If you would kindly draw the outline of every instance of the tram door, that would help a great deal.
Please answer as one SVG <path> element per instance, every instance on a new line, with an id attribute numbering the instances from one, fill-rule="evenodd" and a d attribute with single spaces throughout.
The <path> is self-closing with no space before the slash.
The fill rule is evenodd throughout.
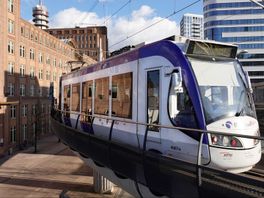
<path id="1" fill-rule="evenodd" d="M 160 151 L 161 147 L 161 128 L 154 125 L 159 125 L 160 123 L 160 119 L 161 113 L 160 115 L 161 97 L 161 78 L 160 80 L 161 70 L 159 69 L 153 69 L 151 70 L 147 70 L 146 73 L 146 93 L 146 110 L 145 108 L 146 114 L 146 123 L 151 125 L 150 126 L 146 126 L 145 130 L 147 131 L 148 135 L 146 141 L 146 149 L 148 150 L 152 149 Z"/>

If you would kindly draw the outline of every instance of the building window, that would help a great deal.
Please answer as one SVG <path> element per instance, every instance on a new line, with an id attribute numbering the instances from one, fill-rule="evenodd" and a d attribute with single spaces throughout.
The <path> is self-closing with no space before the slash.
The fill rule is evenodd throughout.
<path id="1" fill-rule="evenodd" d="M 39 63 L 43 63 L 43 57 L 42 53 L 39 53 Z"/>
<path id="2" fill-rule="evenodd" d="M 39 72 L 39 79 L 42 80 L 43 78 L 43 69 L 40 69 Z"/>
<path id="3" fill-rule="evenodd" d="M 27 140 L 27 124 L 23 124 L 22 127 L 23 141 Z"/>
<path id="4" fill-rule="evenodd" d="M 25 47 L 21 45 L 20 46 L 20 57 L 25 57 Z"/>
<path id="5" fill-rule="evenodd" d="M 24 27 L 21 27 L 21 35 L 24 36 L 25 36 L 25 31 Z"/>
<path id="6" fill-rule="evenodd" d="M 42 104 L 41 107 L 41 113 L 43 113 L 44 115 L 45 111 L 45 104 Z"/>
<path id="7" fill-rule="evenodd" d="M 77 84 L 73 84 L 72 87 L 72 101 L 71 110 L 74 111 L 78 111 L 76 112 L 80 111 L 80 85 L 78 82 Z"/>
<path id="8" fill-rule="evenodd" d="M 27 116 L 27 105 L 22 105 L 21 115 L 24 117 Z"/>
<path id="9" fill-rule="evenodd" d="M 42 97 L 42 87 L 40 87 L 39 90 L 39 96 Z"/>
<path id="10" fill-rule="evenodd" d="M 13 62 L 9 62 L 8 65 L 8 73 L 9 75 L 13 75 L 14 73 L 14 63 Z"/>
<path id="11" fill-rule="evenodd" d="M 12 119 L 16 118 L 16 106 L 12 105 L 10 107 L 10 118 Z"/>
<path id="12" fill-rule="evenodd" d="M 20 84 L 20 96 L 25 96 L 25 84 Z"/>
<path id="13" fill-rule="evenodd" d="M 33 123 L 32 127 L 32 131 L 35 136 L 36 133 L 36 123 Z"/>
<path id="14" fill-rule="evenodd" d="M 32 65 L 30 68 L 30 77 L 33 78 L 35 77 L 35 73 L 34 68 Z"/>
<path id="15" fill-rule="evenodd" d="M 15 143 L 16 141 L 16 127 L 15 126 L 11 126 L 10 131 L 10 141 L 11 143 Z"/>
<path id="16" fill-rule="evenodd" d="M 8 86 L 8 96 L 14 96 L 14 84 L 13 83 L 9 83 Z"/>
<path id="17" fill-rule="evenodd" d="M 25 76 L 25 65 L 20 65 L 20 76 L 23 77 Z"/>
<path id="18" fill-rule="evenodd" d="M 31 85 L 30 88 L 30 96 L 34 96 L 35 89 L 34 85 Z"/>
<path id="19" fill-rule="evenodd" d="M 46 80 L 50 80 L 50 71 L 46 71 Z"/>
<path id="20" fill-rule="evenodd" d="M 59 63 L 59 67 L 62 68 L 62 60 L 60 58 Z"/>
<path id="21" fill-rule="evenodd" d="M 104 114 L 108 115 L 109 109 L 109 78 L 107 77 L 105 78 L 103 78 L 95 80 L 95 85 L 94 108 L 94 112 L 97 114 Z"/>
<path id="22" fill-rule="evenodd" d="M 34 105 L 36 104 L 32 105 L 32 115 L 36 115 L 36 105 Z"/>
<path id="23" fill-rule="evenodd" d="M 31 48 L 30 51 L 30 59 L 33 60 L 34 60 L 34 49 Z"/>
<path id="24" fill-rule="evenodd" d="M 54 58 L 53 62 L 53 66 L 56 67 L 56 58 Z"/>
<path id="25" fill-rule="evenodd" d="M 49 55 L 47 55 L 46 61 L 47 62 L 45 63 L 50 65 L 50 59 Z"/>
<path id="26" fill-rule="evenodd" d="M 46 89 L 46 96 L 49 97 L 50 92 L 50 88 L 48 86 Z"/>
<path id="27" fill-rule="evenodd" d="M 9 19 L 8 20 L 8 33 L 14 34 L 14 21 Z"/>
<path id="28" fill-rule="evenodd" d="M 14 54 L 14 42 L 9 40 L 8 43 L 8 53 L 10 54 Z"/>
<path id="29" fill-rule="evenodd" d="M 8 0 L 8 11 L 12 13 L 14 12 L 14 0 Z"/>
<path id="30" fill-rule="evenodd" d="M 55 82 L 57 80 L 57 76 L 56 73 L 53 73 L 53 81 Z"/>
<path id="31" fill-rule="evenodd" d="M 127 74 L 123 74 L 117 75 L 112 77 L 112 116 L 114 116 L 126 118 L 132 118 L 132 73 L 125 73 Z"/>

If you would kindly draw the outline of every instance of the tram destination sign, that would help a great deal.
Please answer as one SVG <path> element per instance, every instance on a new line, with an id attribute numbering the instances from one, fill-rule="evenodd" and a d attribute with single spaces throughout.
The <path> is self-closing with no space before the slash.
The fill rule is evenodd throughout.
<path id="1" fill-rule="evenodd" d="M 237 46 L 233 45 L 223 44 L 211 42 L 203 42 L 195 40 L 190 40 L 186 41 L 188 42 L 186 50 L 186 54 L 188 55 L 203 56 L 207 56 L 217 58 L 235 58 L 237 53 Z"/>

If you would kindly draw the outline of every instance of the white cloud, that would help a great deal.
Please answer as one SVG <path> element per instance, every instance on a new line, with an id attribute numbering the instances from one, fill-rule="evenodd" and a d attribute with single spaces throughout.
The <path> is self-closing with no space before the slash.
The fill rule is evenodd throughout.
<path id="1" fill-rule="evenodd" d="M 108 32 L 109 46 L 111 46 L 116 43 L 128 37 L 150 25 L 163 19 L 164 20 L 156 25 L 155 25 L 117 45 L 113 46 L 110 50 L 111 51 L 115 50 L 127 45 L 135 45 L 144 41 L 149 42 L 155 41 L 172 35 L 174 34 L 179 35 L 179 28 L 176 23 L 176 22 L 168 19 L 164 19 L 162 17 L 156 16 L 155 10 L 150 7 L 146 5 L 142 5 L 138 10 L 134 10 L 129 17 L 114 17 L 107 21 Z M 51 27 L 73 27 L 80 22 L 79 26 L 100 25 L 104 25 L 105 19 L 99 17 L 96 13 L 92 12 L 82 12 L 74 8 L 70 8 L 65 10 L 61 11 L 54 16 L 51 22 Z"/>
<path id="2" fill-rule="evenodd" d="M 136 19 L 137 18 L 147 17 L 151 16 L 154 12 L 154 11 L 155 10 L 150 7 L 146 5 L 142 5 L 140 9 L 138 10 L 133 11 L 132 13 L 132 17 Z"/>
<path id="3" fill-rule="evenodd" d="M 54 28 L 59 27 L 74 27 L 74 26 L 79 24 L 80 22 L 84 26 L 94 25 L 103 23 L 104 20 L 99 18 L 94 12 L 84 12 L 80 11 L 75 8 L 68 8 L 57 13 L 52 19 L 50 23 L 50 26 Z"/>

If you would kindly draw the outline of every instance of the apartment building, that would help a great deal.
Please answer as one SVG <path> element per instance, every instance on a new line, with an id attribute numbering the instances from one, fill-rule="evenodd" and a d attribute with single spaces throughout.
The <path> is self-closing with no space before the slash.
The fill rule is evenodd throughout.
<path id="1" fill-rule="evenodd" d="M 203 39 L 204 37 L 203 19 L 203 16 L 201 15 L 186 13 L 188 14 L 184 14 L 180 23 L 180 35 L 183 36 L 190 38 L 192 38 Z"/>
<path id="2" fill-rule="evenodd" d="M 0 8 L 0 44 L 1 48 L 0 53 L 0 102 L 19 102 L 15 105 L 0 106 L 0 156 L 15 149 L 25 147 L 29 144 L 34 143 L 34 134 L 43 135 L 49 132 L 50 121 L 49 120 L 50 104 L 49 96 L 51 83 L 54 83 L 54 94 L 57 98 L 59 94 L 58 88 L 60 76 L 70 70 L 66 62 L 76 60 L 75 51 L 74 47 L 56 38 L 45 31 L 20 18 L 20 0 L 2 0 Z"/>

